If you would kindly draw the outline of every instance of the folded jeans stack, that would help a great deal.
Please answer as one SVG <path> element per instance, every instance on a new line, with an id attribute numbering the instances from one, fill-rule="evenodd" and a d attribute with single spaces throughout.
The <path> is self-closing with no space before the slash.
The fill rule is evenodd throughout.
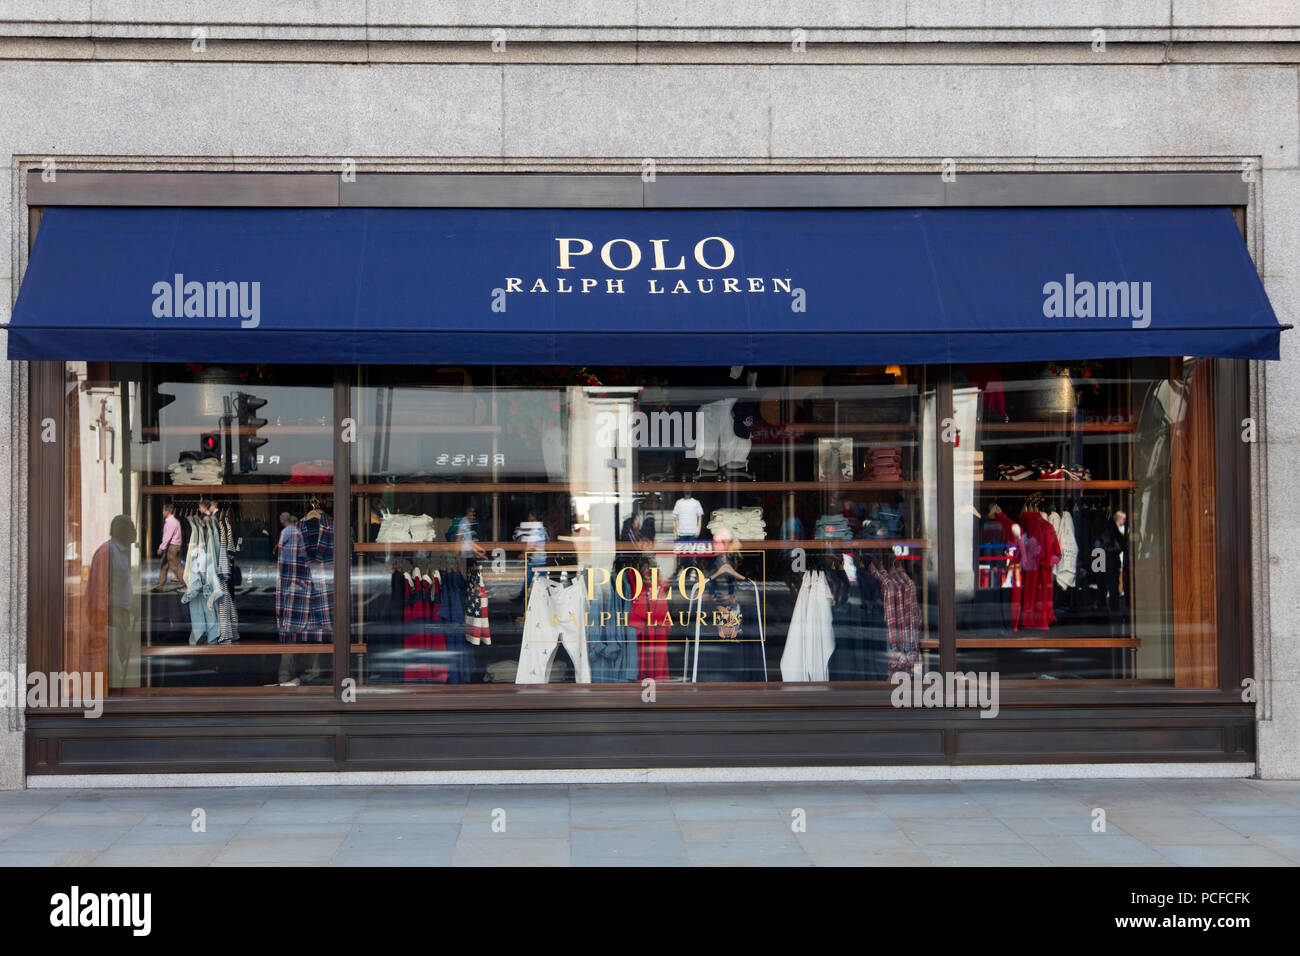
<path id="1" fill-rule="evenodd" d="M 865 471 L 865 478 L 869 481 L 902 481 L 901 464 L 901 448 L 897 446 L 873 446 L 868 450 Z"/>
<path id="2" fill-rule="evenodd" d="M 169 469 L 172 485 L 209 485 L 220 484 L 222 480 L 221 465 L 219 459 L 211 456 L 198 461 L 187 460 L 171 465 Z"/>
<path id="3" fill-rule="evenodd" d="M 716 534 L 720 528 L 726 528 L 737 540 L 764 540 L 766 536 L 766 528 L 761 508 L 757 507 L 747 508 L 720 508 L 713 511 L 707 526 L 710 532 Z"/>
<path id="4" fill-rule="evenodd" d="M 848 519 L 844 515 L 826 514 L 820 517 L 816 523 L 814 538 L 818 540 L 848 540 L 852 538 L 850 526 Z"/>

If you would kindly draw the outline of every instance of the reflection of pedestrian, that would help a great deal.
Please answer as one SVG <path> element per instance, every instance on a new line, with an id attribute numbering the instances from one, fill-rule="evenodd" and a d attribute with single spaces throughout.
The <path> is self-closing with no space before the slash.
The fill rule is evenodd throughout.
<path id="1" fill-rule="evenodd" d="M 162 540 L 156 552 L 161 558 L 159 576 L 156 589 L 164 588 L 169 569 L 177 584 L 184 584 L 179 557 L 182 538 L 180 524 L 174 513 L 174 506 L 168 502 L 161 507 L 164 516 Z"/>
<path id="2" fill-rule="evenodd" d="M 1129 596 L 1131 591 L 1131 582 L 1128 554 L 1127 515 L 1124 511 L 1116 510 L 1101 537 L 1101 543 L 1104 553 L 1104 562 L 1101 578 L 1102 600 L 1108 620 L 1111 637 L 1127 637 Z"/>
<path id="3" fill-rule="evenodd" d="M 107 672 L 109 687 L 140 686 L 140 648 L 134 596 L 131 581 L 131 547 L 136 540 L 137 530 L 131 518 L 125 514 L 112 518 L 109 540 L 99 547 L 92 557 L 87 588 L 89 616 L 89 635 L 88 648 L 91 672 Z"/>
<path id="4" fill-rule="evenodd" d="M 544 524 L 538 519 L 534 510 L 529 508 L 526 519 L 514 530 L 513 539 L 525 545 L 525 586 L 521 586 L 520 594 L 516 596 L 516 600 L 523 598 L 527 582 L 537 570 L 545 568 L 546 558 L 546 543 L 549 537 Z"/>

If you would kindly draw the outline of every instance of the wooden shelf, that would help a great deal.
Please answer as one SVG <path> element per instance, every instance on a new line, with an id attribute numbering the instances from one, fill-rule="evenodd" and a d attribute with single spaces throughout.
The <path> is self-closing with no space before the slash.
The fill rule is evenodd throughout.
<path id="1" fill-rule="evenodd" d="M 999 637 L 985 638 L 973 637 L 969 638 L 957 637 L 956 642 L 957 649 L 1057 649 L 1080 648 L 1140 648 L 1141 638 L 1115 638 L 1103 637 L 1069 638 L 1032 637 L 1016 638 Z M 923 638 L 920 643 L 923 648 L 933 650 L 939 648 L 940 642 L 935 638 Z"/>
<path id="2" fill-rule="evenodd" d="M 241 641 L 231 644 L 197 645 L 154 645 L 141 647 L 141 656 L 160 657 L 202 655 L 220 656 L 245 656 L 291 654 L 333 654 L 333 646 L 331 642 L 315 643 L 284 643 L 260 641 Z M 366 645 L 362 643 L 353 643 L 350 647 L 351 653 L 366 653 Z"/>
<path id="3" fill-rule="evenodd" d="M 180 485 L 145 485 L 141 487 L 141 493 L 149 495 L 202 495 L 221 496 L 244 495 L 284 495 L 333 494 L 333 484 L 287 483 L 258 484 Z"/>
<path id="4" fill-rule="evenodd" d="M 1135 433 L 1137 429 L 1137 422 L 1109 422 L 1097 423 L 1046 420 L 1013 422 L 981 421 L 976 424 L 976 431 L 1012 433 L 1055 432 L 1115 433 Z"/>
<path id="5" fill-rule="evenodd" d="M 1052 490 L 1059 489 L 1072 491 L 1105 490 L 1131 490 L 1137 488 L 1137 482 L 1132 480 L 1083 480 L 1079 481 L 1029 480 L 1016 481 L 1006 480 L 979 480 L 974 483 L 980 490 Z"/>
<path id="6" fill-rule="evenodd" d="M 838 539 L 741 541 L 740 553 L 751 551 L 787 550 L 795 548 L 814 549 L 834 547 L 843 550 L 892 550 L 895 546 L 922 549 L 930 548 L 933 544 L 927 539 L 875 539 L 846 540 Z M 352 544 L 353 551 L 359 553 L 417 552 L 456 552 L 462 545 L 458 542 L 369 542 Z M 593 540 L 580 542 L 578 547 L 573 547 L 574 542 L 547 542 L 547 554 L 635 552 L 643 549 L 632 543 Z M 500 542 L 478 541 L 479 546 L 489 551 L 499 548 L 508 552 L 529 550 L 537 546 L 524 542 L 506 541 Z M 667 547 L 652 548 L 650 553 L 672 555 L 678 554 Z M 695 551 L 682 551 L 681 556 L 707 556 L 713 552 Z M 701 543 L 708 543 L 708 539 L 701 539 Z"/>
<path id="7" fill-rule="evenodd" d="M 691 482 L 632 482 L 634 492 L 681 491 L 689 484 L 695 494 L 723 491 L 826 491 L 833 493 L 853 490 L 898 491 L 920 490 L 920 481 L 891 481 L 879 482 L 857 481 L 798 482 L 722 481 L 701 479 Z M 378 494 L 387 492 L 464 494 L 469 493 L 546 493 L 579 495 L 614 494 L 619 491 L 608 487 L 593 488 L 567 482 L 447 482 L 376 483 L 358 483 L 351 486 L 352 492 L 360 494 Z"/>

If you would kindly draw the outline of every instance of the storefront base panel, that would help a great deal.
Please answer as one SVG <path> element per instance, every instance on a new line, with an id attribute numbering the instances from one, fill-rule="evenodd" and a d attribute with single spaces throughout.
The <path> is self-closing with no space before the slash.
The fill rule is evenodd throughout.
<path id="1" fill-rule="evenodd" d="M 969 765 L 1188 762 L 1254 763 L 1256 729 L 1247 708 L 1172 708 L 1006 711 L 990 720 L 971 712 L 825 711 L 814 713 L 715 711 L 640 712 L 559 712 L 240 714 L 175 716 L 28 717 L 27 770 L 29 775 L 453 771 L 622 770 L 677 768 L 935 767 Z"/>

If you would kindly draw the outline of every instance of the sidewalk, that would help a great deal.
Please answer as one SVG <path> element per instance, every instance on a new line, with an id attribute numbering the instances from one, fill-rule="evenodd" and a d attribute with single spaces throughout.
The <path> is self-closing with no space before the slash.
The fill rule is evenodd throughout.
<path id="1" fill-rule="evenodd" d="M 1080 780 L 865 783 L 801 783 L 386 787 L 375 786 L 141 790 L 37 790 L 0 792 L 0 865 L 871 865 L 1123 865 L 1300 865 L 1300 782 L 1201 779 L 1161 780 Z M 1105 810 L 1105 833 L 1092 832 L 1095 808 Z M 805 812 L 806 830 L 792 830 L 796 807 Z M 206 831 L 192 830 L 195 809 L 204 811 Z"/>

